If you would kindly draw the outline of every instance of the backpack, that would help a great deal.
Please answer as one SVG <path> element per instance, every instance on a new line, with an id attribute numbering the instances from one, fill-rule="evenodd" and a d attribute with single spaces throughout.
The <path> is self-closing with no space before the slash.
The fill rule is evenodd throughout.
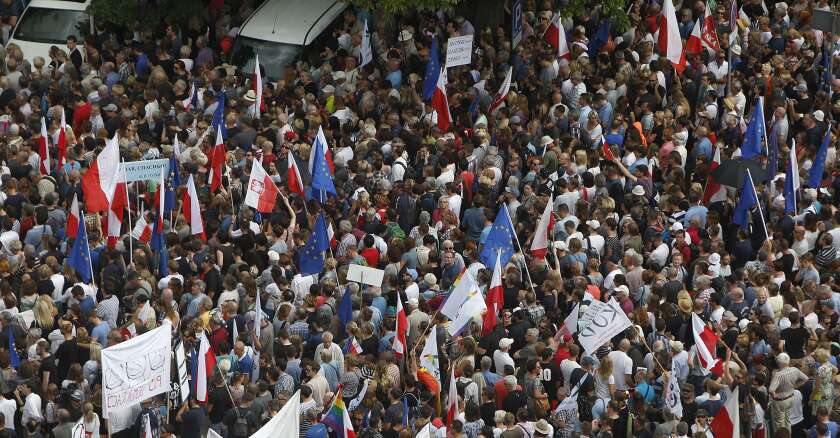
<path id="1" fill-rule="evenodd" d="M 416 182 L 417 178 L 416 172 L 414 168 L 402 162 L 398 161 L 394 161 L 392 167 L 399 165 L 404 168 L 403 181 L 410 179 Z M 390 178 L 393 183 L 393 170 Z"/>
<path id="2" fill-rule="evenodd" d="M 462 399 L 465 398 L 465 391 L 466 387 L 470 385 L 472 383 L 472 379 L 465 382 L 461 379 L 457 379 L 456 382 L 456 389 L 458 394 Z"/>
<path id="3" fill-rule="evenodd" d="M 247 413 L 240 410 L 237 410 L 236 418 L 231 428 L 231 437 L 236 438 L 244 438 L 248 437 L 249 433 L 248 421 L 246 417 Z"/>

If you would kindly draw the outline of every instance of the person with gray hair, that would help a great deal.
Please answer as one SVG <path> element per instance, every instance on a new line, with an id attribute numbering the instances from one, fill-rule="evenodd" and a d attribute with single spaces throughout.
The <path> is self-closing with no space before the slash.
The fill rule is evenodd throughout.
<path id="1" fill-rule="evenodd" d="M 790 366 L 791 359 L 789 355 L 783 352 L 776 357 L 776 361 L 778 368 L 773 374 L 768 389 L 770 397 L 770 411 L 773 430 L 778 432 L 780 429 L 791 430 L 790 411 L 794 403 L 794 390 L 806 383 L 810 378 L 797 368 Z"/>

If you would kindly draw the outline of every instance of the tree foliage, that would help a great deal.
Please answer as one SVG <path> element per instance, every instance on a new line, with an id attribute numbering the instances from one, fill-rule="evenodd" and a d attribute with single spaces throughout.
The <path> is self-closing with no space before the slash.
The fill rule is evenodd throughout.
<path id="1" fill-rule="evenodd" d="M 612 29 L 622 32 L 629 28 L 629 20 L 624 0 L 600 0 L 601 10 L 601 17 L 609 19 L 612 24 Z M 591 13 L 593 8 L 593 2 L 590 0 L 570 0 L 568 5 L 560 10 L 564 17 L 585 15 L 587 13 Z"/>
<path id="2" fill-rule="evenodd" d="M 164 21 L 171 22 L 183 21 L 190 16 L 199 13 L 206 7 L 206 2 L 201 0 L 92 0 L 88 10 L 97 22 L 107 22 L 122 26 L 133 26 L 136 22 L 143 26 L 160 26 Z"/>
<path id="3" fill-rule="evenodd" d="M 456 6 L 461 0 L 345 0 L 345 1 L 365 10 L 382 12 L 388 15 L 403 13 L 411 9 L 418 10 L 434 10 L 450 8 Z"/>

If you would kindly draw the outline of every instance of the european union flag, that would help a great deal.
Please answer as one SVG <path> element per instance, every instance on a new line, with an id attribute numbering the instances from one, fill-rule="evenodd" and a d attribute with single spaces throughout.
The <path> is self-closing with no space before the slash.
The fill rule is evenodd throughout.
<path id="1" fill-rule="evenodd" d="M 497 253 L 501 251 L 500 261 L 503 266 L 509 261 L 514 252 L 514 240 L 516 237 L 512 223 L 506 207 L 502 205 L 492 226 L 479 257 L 481 262 L 490 270 L 494 269 Z"/>
<path id="2" fill-rule="evenodd" d="M 352 295 L 349 286 L 345 286 L 345 291 L 341 303 L 338 308 L 337 311 L 342 331 L 343 332 L 346 326 L 352 319 Z"/>
<path id="3" fill-rule="evenodd" d="M 831 85 L 832 75 L 829 67 L 831 56 L 827 45 L 824 41 L 823 46 L 823 52 L 822 56 L 821 65 L 823 68 L 823 73 L 821 79 L 821 89 L 828 91 L 831 89 Z"/>
<path id="4" fill-rule="evenodd" d="M 830 130 L 831 126 L 829 125 L 822 143 L 818 150 L 809 173 L 808 186 L 817 189 L 821 186 L 825 165 L 826 157 L 830 139 Z"/>
<path id="5" fill-rule="evenodd" d="M 755 190 L 751 176 L 749 172 L 744 177 L 744 183 L 739 201 L 734 210 L 732 222 L 738 224 L 742 229 L 749 230 L 749 225 L 748 216 L 749 212 L 758 202 L 755 196 Z"/>
<path id="6" fill-rule="evenodd" d="M 73 244 L 70 255 L 67 260 L 69 266 L 73 268 L 78 274 L 81 280 L 85 283 L 90 283 L 92 279 L 91 258 L 88 239 L 86 231 L 85 222 L 83 219 L 79 221 L 77 236 Z"/>
<path id="7" fill-rule="evenodd" d="M 18 369 L 20 363 L 20 359 L 15 347 L 14 339 L 13 335 L 13 331 L 11 327 L 9 327 L 8 334 L 8 338 L 10 358 L 10 364 L 14 369 Z"/>
<path id="8" fill-rule="evenodd" d="M 611 23 L 607 18 L 601 21 L 600 25 L 592 39 L 588 52 L 589 58 L 594 60 L 601 48 L 609 42 L 611 27 Z"/>
<path id="9" fill-rule="evenodd" d="M 324 267 L 324 253 L 329 247 L 329 240 L 323 215 L 319 215 L 312 234 L 303 249 L 300 256 L 300 270 L 302 275 L 308 275 L 320 273 Z"/>
<path id="10" fill-rule="evenodd" d="M 427 64 L 423 85 L 423 96 L 425 101 L 429 101 L 432 97 L 436 88 L 441 69 L 436 38 L 433 38 L 430 50 L 429 61 Z"/>
<path id="11" fill-rule="evenodd" d="M 337 194 L 326 158 L 326 145 L 316 139 L 313 146 L 315 149 L 313 167 L 313 173 L 311 182 L 312 196 L 315 197 L 322 203 L 326 201 L 326 193 L 336 196 Z"/>
<path id="12" fill-rule="evenodd" d="M 754 109 L 747 128 L 741 148 L 741 154 L 742 158 L 752 158 L 762 153 L 762 146 L 761 142 L 766 133 L 766 129 L 761 100 L 759 100 Z"/>
<path id="13" fill-rule="evenodd" d="M 171 178 L 172 186 L 174 187 L 178 187 L 181 185 L 181 181 L 179 167 L 179 161 L 177 160 L 175 154 L 169 158 L 169 177 Z"/>
<path id="14" fill-rule="evenodd" d="M 162 221 L 157 218 L 154 222 L 153 231 L 150 243 L 150 247 L 158 256 L 158 274 L 161 278 L 169 275 L 168 266 L 168 252 L 166 248 L 162 226 Z"/>
<path id="15" fill-rule="evenodd" d="M 211 124 L 211 133 L 217 132 L 217 127 L 221 125 L 221 130 L 223 139 L 227 139 L 227 132 L 226 127 L 224 123 L 224 110 L 226 98 L 225 90 L 223 90 L 217 94 L 217 100 L 218 104 L 213 116 Z"/>

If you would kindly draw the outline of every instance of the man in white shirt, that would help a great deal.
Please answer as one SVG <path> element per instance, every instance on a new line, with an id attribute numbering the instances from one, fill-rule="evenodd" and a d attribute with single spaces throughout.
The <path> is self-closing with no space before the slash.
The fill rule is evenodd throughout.
<path id="1" fill-rule="evenodd" d="M 23 405 L 23 410 L 21 420 L 21 424 L 26 425 L 31 421 L 40 422 L 43 420 L 42 409 L 41 411 L 42 403 L 41 399 L 38 394 L 34 393 L 29 381 L 25 380 L 20 383 L 15 391 L 15 395 L 18 403 Z"/>
<path id="2" fill-rule="evenodd" d="M 9 430 L 14 431 L 14 419 L 15 413 L 17 409 L 17 404 L 15 400 L 11 400 L 7 399 L 0 393 L 0 414 L 3 414 L 5 418 L 5 429 Z M 6 386 L 5 382 L 1 386 Z M 3 393 L 8 392 L 6 391 L 2 391 Z M 11 434 L 14 436 L 14 433 Z"/>
<path id="3" fill-rule="evenodd" d="M 605 244 L 605 238 L 598 233 L 598 229 L 600 228 L 600 223 L 596 220 L 593 219 L 586 222 L 586 224 L 589 228 L 589 235 L 583 238 L 582 242 L 587 249 L 594 249 L 599 255 L 603 256 L 603 251 Z"/>
<path id="4" fill-rule="evenodd" d="M 515 368 L 515 363 L 512 357 L 510 356 L 509 351 L 514 341 L 510 338 L 502 338 L 499 342 L 499 349 L 494 352 L 493 356 L 493 360 L 496 372 L 496 373 L 501 374 L 503 373 L 505 365 L 509 365 Z"/>
<path id="5" fill-rule="evenodd" d="M 322 337 L 322 343 L 316 348 L 315 355 L 315 360 L 318 365 L 321 365 L 321 351 L 330 351 L 331 355 L 339 364 L 337 372 L 340 378 L 344 368 L 344 354 L 341 347 L 337 344 L 332 342 L 333 340 L 333 335 L 330 331 L 325 331 Z"/>
<path id="6" fill-rule="evenodd" d="M 567 391 L 570 390 L 570 381 L 572 372 L 576 369 L 581 368 L 581 366 L 577 361 L 579 353 L 579 347 L 575 344 L 571 344 L 569 348 L 570 357 L 562 361 L 560 365 L 560 370 L 563 380 L 563 386 Z"/>
<path id="7" fill-rule="evenodd" d="M 667 261 L 670 251 L 667 244 L 664 243 L 661 234 L 655 233 L 652 238 L 652 242 L 655 249 L 650 253 L 649 258 L 650 263 L 655 264 L 661 268 L 667 264 Z"/>
<path id="8" fill-rule="evenodd" d="M 610 352 L 608 356 L 613 363 L 613 376 L 615 380 L 615 386 L 617 390 L 625 391 L 630 389 L 633 385 L 632 378 L 633 366 L 633 362 L 627 353 L 630 347 L 630 342 L 626 339 L 622 339 L 620 342 L 617 350 Z"/>

